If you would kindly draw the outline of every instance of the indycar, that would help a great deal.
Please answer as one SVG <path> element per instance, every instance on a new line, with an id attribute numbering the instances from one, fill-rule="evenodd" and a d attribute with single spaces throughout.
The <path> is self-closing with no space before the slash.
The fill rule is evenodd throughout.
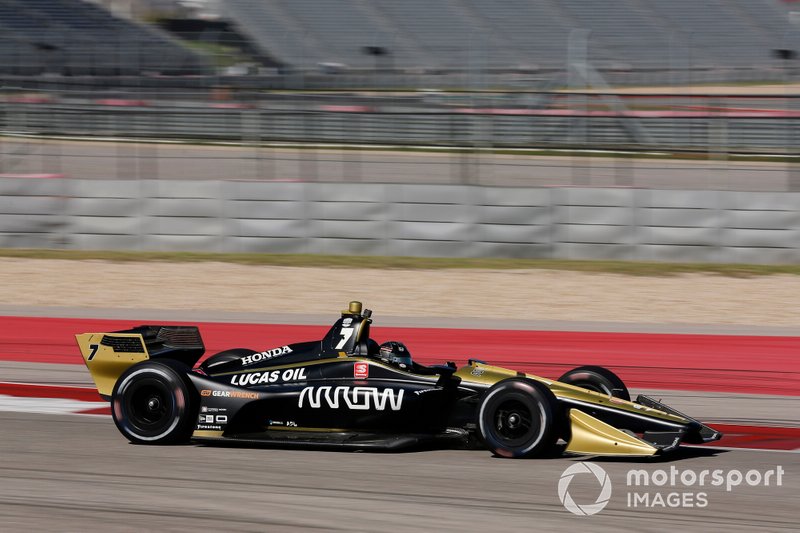
<path id="1" fill-rule="evenodd" d="M 555 380 L 502 368 L 472 359 L 460 367 L 451 362 L 426 367 L 413 360 L 402 342 L 379 344 L 369 336 L 372 312 L 354 300 L 321 340 L 294 343 L 261 351 L 237 348 L 214 354 L 197 365 L 206 350 L 197 327 L 146 325 L 109 333 L 76 334 L 77 344 L 101 396 L 110 402 L 114 424 L 127 439 L 136 444 L 162 444 L 223 442 L 284 447 L 290 446 L 392 451 L 429 446 L 484 447 L 500 457 L 517 458 L 569 454 L 643 457 L 668 453 L 683 443 L 703 443 L 721 439 L 721 433 L 643 394 L 633 402 L 623 381 L 610 370 L 595 366 L 577 367 Z"/>

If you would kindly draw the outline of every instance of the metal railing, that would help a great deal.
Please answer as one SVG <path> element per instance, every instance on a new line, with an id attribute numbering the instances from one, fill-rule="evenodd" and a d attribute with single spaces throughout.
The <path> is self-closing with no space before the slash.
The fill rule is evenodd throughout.
<path id="1" fill-rule="evenodd" d="M 232 145 L 226 152 L 203 150 L 203 159 L 216 159 L 217 178 L 383 181 L 375 166 L 401 165 L 389 181 L 418 181 L 411 159 L 373 153 L 373 149 L 440 149 L 446 154 L 430 164 L 451 167 L 432 172 L 428 181 L 524 185 L 525 168 L 568 168 L 573 176 L 566 184 L 587 185 L 584 168 L 594 166 L 596 175 L 611 167 L 616 175 L 601 185 L 654 186 L 635 177 L 645 169 L 681 172 L 732 174 L 752 171 L 760 176 L 748 185 L 726 185 L 724 178 L 714 179 L 715 187 L 754 190 L 795 189 L 795 157 L 800 151 L 800 99 L 790 94 L 730 94 L 726 95 L 601 93 L 595 92 L 398 92 L 387 94 L 239 91 L 224 87 L 209 87 L 186 92 L 175 90 L 41 91 L 6 88 L 0 92 L 0 173 L 64 172 L 75 178 L 96 175 L 98 166 L 106 168 L 103 178 L 182 178 L 181 161 L 189 169 L 198 158 L 198 147 L 208 143 Z M 596 151 L 624 157 L 676 154 L 695 161 L 678 165 L 658 159 L 623 161 L 612 159 L 597 161 Z M 529 185 L 565 184 L 564 177 L 545 178 L 545 171 Z M 741 156 L 766 156 L 774 164 L 736 163 Z M 571 158 L 556 164 L 534 156 L 566 154 Z M 70 141 L 80 140 L 106 141 L 105 150 Z M 595 161 L 573 156 L 576 151 L 595 156 Z M 185 143 L 183 152 L 161 142 Z M 333 161 L 350 170 L 330 171 Z M 290 162 L 306 168 L 298 171 L 286 168 Z M 676 179 L 676 187 L 687 187 L 686 180 Z M 251 167 L 246 172 L 228 167 Z M 658 186 L 670 186 L 661 179 Z"/>

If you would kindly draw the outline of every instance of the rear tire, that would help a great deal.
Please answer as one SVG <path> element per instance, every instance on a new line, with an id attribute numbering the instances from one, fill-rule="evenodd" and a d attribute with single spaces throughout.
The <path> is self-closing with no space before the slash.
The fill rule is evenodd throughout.
<path id="1" fill-rule="evenodd" d="M 491 387 L 484 396 L 478 408 L 478 418 L 479 430 L 485 444 L 497 456 L 509 458 L 517 458 L 541 456 L 553 451 L 563 426 L 563 414 L 556 398 L 546 385 L 534 380 L 523 378 L 511 378 L 500 382 Z"/>
<path id="2" fill-rule="evenodd" d="M 192 434 L 197 418 L 197 404 L 196 391 L 187 376 L 189 369 L 186 365 L 175 361 L 146 361 L 132 366 L 121 375 L 113 390 L 111 403 L 113 419 L 119 431 L 133 443 L 142 444 L 171 444 L 187 442 Z"/>
<path id="3" fill-rule="evenodd" d="M 598 366 L 582 366 L 571 370 L 560 377 L 557 381 L 584 388 L 628 401 L 630 401 L 630 394 L 624 382 L 613 372 L 605 368 Z"/>

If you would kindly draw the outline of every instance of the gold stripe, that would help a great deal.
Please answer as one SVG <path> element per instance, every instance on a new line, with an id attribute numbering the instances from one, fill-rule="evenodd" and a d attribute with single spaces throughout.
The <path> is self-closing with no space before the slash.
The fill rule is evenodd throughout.
<path id="1" fill-rule="evenodd" d="M 690 422 L 685 418 L 653 408 L 646 407 L 632 402 L 610 397 L 606 394 L 588 390 L 580 387 L 545 378 L 531 374 L 525 374 L 524 377 L 541 382 L 549 388 L 558 399 L 579 401 L 629 413 L 635 416 L 644 416 L 680 424 L 686 424 Z M 479 363 L 475 363 L 471 366 L 462 367 L 454 375 L 461 378 L 463 382 L 490 386 L 504 379 L 517 376 L 517 372 L 503 368 Z M 479 376 L 474 375 L 470 372 L 476 369 L 482 371 Z"/>
<path id="2" fill-rule="evenodd" d="M 195 430 L 192 435 L 193 438 L 221 438 L 223 435 L 223 431 L 219 430 Z"/>
<path id="3" fill-rule="evenodd" d="M 350 430 L 342 428 L 314 428 L 298 427 L 276 426 L 268 426 L 266 431 L 271 431 L 275 430 L 292 432 L 291 431 L 311 432 L 328 433 L 346 432 Z"/>

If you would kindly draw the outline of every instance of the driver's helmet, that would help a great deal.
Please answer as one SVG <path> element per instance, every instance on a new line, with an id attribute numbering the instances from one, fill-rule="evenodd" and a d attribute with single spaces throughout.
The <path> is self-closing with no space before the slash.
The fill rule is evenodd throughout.
<path id="1" fill-rule="evenodd" d="M 407 348 L 402 342 L 396 341 L 389 341 L 380 345 L 380 348 L 377 357 L 382 361 L 397 366 L 402 369 L 410 369 L 412 365 L 412 359 L 410 353 Z"/>

